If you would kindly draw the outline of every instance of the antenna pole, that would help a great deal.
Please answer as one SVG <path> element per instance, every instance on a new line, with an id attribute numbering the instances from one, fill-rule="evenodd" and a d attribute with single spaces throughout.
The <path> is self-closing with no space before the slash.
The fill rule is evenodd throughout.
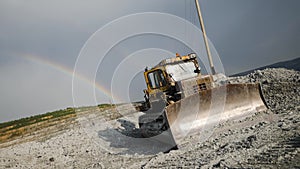
<path id="1" fill-rule="evenodd" d="M 210 50 L 208 42 L 206 33 L 203 20 L 201 12 L 200 5 L 198 1 L 199 0 L 195 0 L 196 5 L 199 18 L 200 25 L 203 33 L 203 38 L 205 43 L 207 54 L 209 61 L 211 71 L 213 75 L 216 74 L 216 73 L 212 59 Z"/>

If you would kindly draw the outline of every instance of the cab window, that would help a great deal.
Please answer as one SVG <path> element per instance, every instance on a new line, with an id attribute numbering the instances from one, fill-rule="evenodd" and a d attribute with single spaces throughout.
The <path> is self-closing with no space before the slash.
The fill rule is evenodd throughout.
<path id="1" fill-rule="evenodd" d="M 166 86 L 166 80 L 164 75 L 162 71 L 161 70 L 158 70 L 148 73 L 148 78 L 150 87 L 153 89 L 161 87 Z"/>

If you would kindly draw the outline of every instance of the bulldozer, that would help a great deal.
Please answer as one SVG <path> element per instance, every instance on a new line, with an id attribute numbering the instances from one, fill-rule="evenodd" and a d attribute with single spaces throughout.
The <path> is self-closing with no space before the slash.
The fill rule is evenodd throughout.
<path id="1" fill-rule="evenodd" d="M 176 55 L 176 57 L 163 60 L 157 65 L 150 69 L 146 68 L 144 72 L 144 76 L 147 88 L 144 91 L 145 102 L 144 103 L 144 114 L 139 117 L 139 126 L 143 136 L 148 138 L 157 136 L 167 131 L 170 138 L 174 140 L 175 144 L 181 139 L 189 133 L 196 131 L 206 123 L 217 122 L 248 115 L 260 111 L 266 110 L 267 108 L 263 95 L 260 83 L 234 84 L 228 84 L 225 75 L 221 74 L 209 75 L 201 75 L 201 69 L 198 63 L 196 54 L 192 53 L 185 56 Z"/>
<path id="2" fill-rule="evenodd" d="M 210 64 L 211 74 L 201 74 L 201 68 L 198 63 L 197 55 L 194 53 L 182 56 L 177 53 L 175 57 L 165 59 L 150 69 L 145 68 L 144 77 L 147 87 L 144 91 L 144 95 L 145 101 L 143 105 L 144 114 L 139 117 L 139 127 L 143 137 L 150 138 L 157 138 L 161 141 L 176 146 L 183 138 L 192 133 L 198 132 L 208 124 L 216 124 L 221 121 L 237 119 L 241 117 L 249 116 L 256 112 L 263 111 L 267 109 L 260 83 L 249 83 L 231 84 L 227 83 L 227 78 L 224 74 L 216 73 L 212 60 L 198 0 L 195 0 L 199 17 L 200 25 L 202 30 L 208 58 Z"/>

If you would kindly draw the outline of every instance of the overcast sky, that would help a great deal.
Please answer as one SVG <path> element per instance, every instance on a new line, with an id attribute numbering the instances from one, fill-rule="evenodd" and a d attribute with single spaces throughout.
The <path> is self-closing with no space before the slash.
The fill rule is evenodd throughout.
<path id="1" fill-rule="evenodd" d="M 88 1 L 70 0 L 53 0 L 49 1 L 31 0 L 26 1 L 16 0 L 0 0 L 0 76 L 1 80 L 0 93 L 0 122 L 1 122 L 73 106 L 72 89 L 72 74 L 77 59 L 81 50 L 86 42 L 96 31 L 112 21 L 126 15 L 147 12 L 157 12 L 175 15 L 199 27 L 194 0 L 92 0 Z M 228 0 L 224 1 L 210 0 L 200 0 L 202 10 L 208 36 L 213 46 L 217 52 L 226 74 L 229 75 L 280 61 L 292 59 L 300 56 L 300 0 L 253 0 L 249 1 L 243 0 Z M 115 45 L 104 58 L 103 63 L 99 65 L 95 79 L 99 86 L 96 91 L 96 102 L 85 98 L 84 93 L 81 97 L 85 106 L 114 100 L 110 96 L 112 76 L 118 77 L 112 71 L 126 66 L 130 67 L 136 63 L 134 57 L 140 58 L 137 68 L 141 68 L 151 62 L 144 58 L 151 58 L 150 54 L 154 54 L 150 66 L 161 59 L 171 56 L 177 52 L 184 54 L 195 51 L 180 42 L 169 37 L 154 35 L 144 35 L 131 37 Z M 121 71 L 132 78 L 127 92 L 142 94 L 143 84 L 142 74 L 143 68 L 139 72 Z M 83 75 L 77 74 L 86 86 L 91 85 L 94 79 Z M 138 25 L 128 23 L 128 25 L 111 28 L 117 33 L 123 29 L 130 29 Z M 152 23 L 157 24 L 155 19 L 144 19 L 139 25 Z M 197 35 L 190 35 L 191 31 L 187 28 L 185 32 L 187 37 L 191 36 L 198 39 Z M 113 38 L 114 34 L 102 37 L 106 39 Z M 113 97 L 122 97 L 120 93 Z M 176 29 L 170 26 L 170 30 Z M 101 47 L 105 44 L 97 44 Z M 154 50 L 142 50 L 149 48 Z M 122 62 L 123 66 L 117 66 Z M 195 41 L 191 41 L 192 46 Z"/>

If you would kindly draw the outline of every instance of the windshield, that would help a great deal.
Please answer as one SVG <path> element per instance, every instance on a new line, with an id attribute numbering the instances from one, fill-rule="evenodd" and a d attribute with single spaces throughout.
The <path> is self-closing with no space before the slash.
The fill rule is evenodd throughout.
<path id="1" fill-rule="evenodd" d="M 161 70 L 158 70 L 154 71 L 148 74 L 148 78 L 149 82 L 151 88 L 154 89 L 165 86 L 166 85 L 166 81 L 163 73 Z"/>
<path id="2" fill-rule="evenodd" d="M 166 68 L 167 73 L 172 75 L 172 78 L 176 81 L 182 81 L 180 80 L 191 78 L 197 76 L 197 73 L 194 72 L 196 68 L 193 62 L 183 62 L 178 64 L 172 65 L 167 65 Z"/>

